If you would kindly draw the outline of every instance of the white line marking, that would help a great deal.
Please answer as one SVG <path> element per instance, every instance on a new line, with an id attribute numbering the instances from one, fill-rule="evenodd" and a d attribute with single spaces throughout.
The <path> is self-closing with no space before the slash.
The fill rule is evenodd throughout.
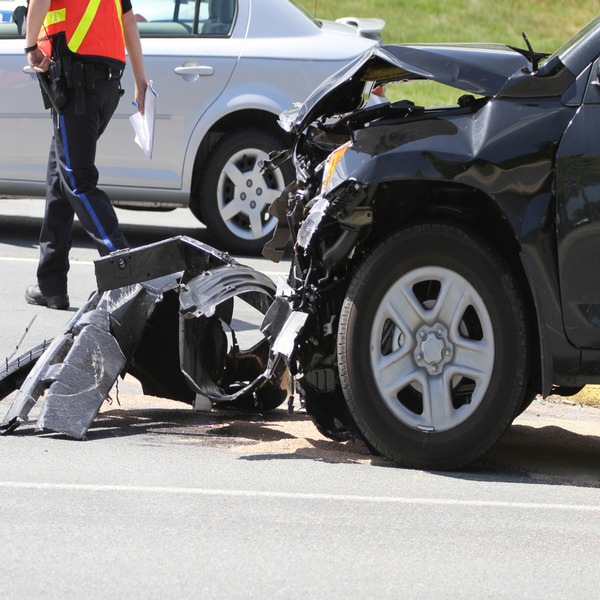
<path id="1" fill-rule="evenodd" d="M 40 258 L 11 257 L 0 257 L 0 261 L 9 262 L 17 262 L 38 263 Z M 289 275 L 289 271 L 274 270 L 264 269 L 257 268 L 257 270 L 262 272 L 272 277 L 280 275 L 285 278 Z M 82 265 L 88 266 L 92 266 L 96 263 L 93 261 L 75 260 L 71 258 L 70 261 L 71 266 Z"/>
<path id="2" fill-rule="evenodd" d="M 21 489 L 96 492 L 127 492 L 161 494 L 176 494 L 206 496 L 221 496 L 255 498 L 291 499 L 308 500 L 386 504 L 436 506 L 450 506 L 486 508 L 505 508 L 539 510 L 568 510 L 576 512 L 600 512 L 600 505 L 587 505 L 474 500 L 395 497 L 305 493 L 266 491 L 209 489 L 183 487 L 86 484 L 27 482 L 6 481 L 0 483 L 0 488 L 11 489 Z"/>
<path id="3" fill-rule="evenodd" d="M 17 262 L 38 263 L 40 258 L 11 257 L 0 257 L 0 261 L 9 262 Z M 94 261 L 88 261 L 76 260 L 70 259 L 70 265 L 73 266 L 79 265 L 83 265 L 87 266 L 94 265 Z"/>

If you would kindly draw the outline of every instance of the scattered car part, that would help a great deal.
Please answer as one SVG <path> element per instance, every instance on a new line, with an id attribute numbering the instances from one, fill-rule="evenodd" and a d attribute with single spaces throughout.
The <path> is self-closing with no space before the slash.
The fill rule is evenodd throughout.
<path id="1" fill-rule="evenodd" d="M 237 297 L 265 315 L 273 302 L 276 287 L 268 277 L 238 263 L 227 255 L 189 238 L 181 237 L 139 249 L 111 255 L 97 262 L 98 291 L 43 352 L 26 355 L 8 367 L 2 380 L 4 396 L 19 387 L 19 391 L 1 426 L 5 430 L 12 431 L 25 421 L 34 405 L 44 395 L 36 426 L 37 431 L 51 430 L 82 439 L 119 375 L 129 372 L 139 379 L 145 392 L 192 404 L 198 396 L 209 400 L 257 410 L 271 410 L 289 398 L 291 382 L 284 363 L 271 354 L 266 338 L 246 349 L 240 347 L 233 326 L 233 300 Z M 233 336 L 233 342 L 228 344 L 227 331 Z M 22 382 L 27 367 L 30 372 Z"/>

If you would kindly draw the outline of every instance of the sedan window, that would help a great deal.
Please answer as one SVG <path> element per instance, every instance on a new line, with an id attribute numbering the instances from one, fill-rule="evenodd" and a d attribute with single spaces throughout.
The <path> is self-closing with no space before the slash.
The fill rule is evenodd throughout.
<path id="1" fill-rule="evenodd" d="M 24 37 L 25 33 L 25 18 L 27 10 L 26 5 L 26 0 L 0 0 L 0 38 L 7 38 Z"/>
<path id="2" fill-rule="evenodd" d="M 0 38 L 12 38 L 19 37 L 19 33 L 18 26 L 14 23 L 8 23 L 0 22 Z"/>
<path id="3" fill-rule="evenodd" d="M 224 37 L 229 35 L 233 26 L 238 0 L 136 0 L 134 8 L 137 22 L 141 37 L 184 37 L 197 35 L 215 37 Z"/>

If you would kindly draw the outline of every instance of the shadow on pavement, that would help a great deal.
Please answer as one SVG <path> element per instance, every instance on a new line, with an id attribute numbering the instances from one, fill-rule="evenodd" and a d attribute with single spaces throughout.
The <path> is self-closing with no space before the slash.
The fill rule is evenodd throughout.
<path id="1" fill-rule="evenodd" d="M 206 228 L 201 226 L 183 227 L 122 223 L 121 229 L 133 248 L 180 235 L 188 236 L 205 243 L 214 244 Z M 24 248 L 32 248 L 37 246 L 42 223 L 42 219 L 37 217 L 9 216 L 0 216 L 0 242 Z M 79 223 L 75 220 L 72 237 L 75 246 L 94 248 L 91 240 Z M 190 222 L 194 225 L 194 221 L 190 216 Z"/>
<path id="2" fill-rule="evenodd" d="M 241 460 L 260 461 L 299 459 L 338 463 L 367 464 L 380 467 L 399 468 L 391 461 L 371 454 L 361 441 L 338 443 L 322 436 L 302 410 L 289 414 L 284 407 L 262 414 L 239 410 L 215 409 L 209 412 L 195 412 L 190 406 L 173 401 L 126 393 L 117 401 L 104 405 L 88 432 L 88 444 L 95 440 L 136 436 L 150 444 L 191 444 L 203 447 L 228 450 L 239 454 Z M 535 424 L 516 423 L 486 455 L 460 471 L 437 474 L 454 478 L 487 481 L 503 481 L 588 487 L 600 487 L 600 436 L 594 432 L 598 409 L 581 410 L 576 407 L 550 407 L 538 410 Z M 33 437 L 34 423 L 21 425 L 14 435 Z M 0 415 L 11 403 L 7 398 L 0 406 Z M 43 437 L 67 438 L 59 434 L 45 433 Z M 564 425 L 556 424 L 565 414 Z"/>
<path id="3" fill-rule="evenodd" d="M 103 408 L 88 433 L 88 440 L 112 437 L 148 435 L 150 442 L 195 444 L 201 446 L 226 449 L 239 453 L 241 459 L 255 461 L 262 460 L 307 459 L 328 462 L 358 463 L 397 468 L 391 461 L 371 454 L 361 441 L 339 443 L 322 436 L 305 413 L 299 410 L 289 415 L 284 406 L 264 415 L 240 410 L 214 409 L 210 412 L 194 412 L 191 407 L 174 401 L 124 394 L 120 406 L 115 402 Z M 486 455 L 460 471 L 443 474 L 450 477 L 490 481 L 503 481 L 600 487 L 600 425 L 598 409 L 556 405 L 539 405 L 529 414 L 525 413 Z"/>

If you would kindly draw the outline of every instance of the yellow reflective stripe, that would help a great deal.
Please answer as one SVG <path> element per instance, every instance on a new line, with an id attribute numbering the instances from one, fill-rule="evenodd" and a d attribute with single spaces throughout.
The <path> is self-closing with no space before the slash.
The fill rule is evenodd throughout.
<path id="1" fill-rule="evenodd" d="M 119 22 L 122 34 L 124 38 L 124 36 L 122 18 L 122 5 L 121 0 L 115 0 L 116 12 Z"/>
<path id="2" fill-rule="evenodd" d="M 70 50 L 74 52 L 77 52 L 85 37 L 89 30 L 98 10 L 101 0 L 90 0 L 84 14 L 75 31 L 68 43 Z"/>
<path id="3" fill-rule="evenodd" d="M 54 11 L 49 11 L 46 15 L 43 25 L 43 27 L 46 27 L 65 21 L 66 17 L 66 9 L 62 8 Z"/>

